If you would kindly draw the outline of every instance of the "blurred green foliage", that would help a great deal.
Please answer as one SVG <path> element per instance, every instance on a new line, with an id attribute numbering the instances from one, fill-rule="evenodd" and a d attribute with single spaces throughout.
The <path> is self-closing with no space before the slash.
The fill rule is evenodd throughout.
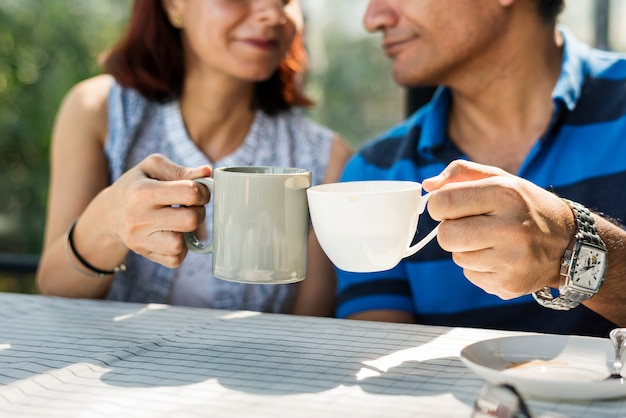
<path id="1" fill-rule="evenodd" d="M 117 37 L 129 8 L 130 0 L 103 1 L 81 0 L 0 0 L 0 252 L 23 253 L 40 253 L 47 195 L 50 137 L 55 115 L 63 96 L 73 84 L 98 72 L 97 58 L 99 53 Z"/>
<path id="2" fill-rule="evenodd" d="M 0 273 L 0 292 L 22 293 L 33 294 L 38 292 L 35 283 L 34 273 Z"/>
<path id="3" fill-rule="evenodd" d="M 347 38 L 341 31 L 341 26 L 334 26 L 325 32 L 324 41 L 330 58 L 322 69 L 315 66 L 315 56 L 310 57 L 312 62 L 308 85 L 309 93 L 318 105 L 309 110 L 312 118 L 336 131 L 356 148 L 378 135 L 400 121 L 404 116 L 404 91 L 393 81 L 390 68 L 391 64 L 380 48 L 378 38 L 367 37 L 363 38 Z"/>

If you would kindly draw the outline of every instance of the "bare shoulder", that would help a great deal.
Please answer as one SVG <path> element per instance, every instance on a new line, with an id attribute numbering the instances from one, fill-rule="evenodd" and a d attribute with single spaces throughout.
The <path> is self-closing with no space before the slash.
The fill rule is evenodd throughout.
<path id="1" fill-rule="evenodd" d="M 77 106 L 87 111 L 96 111 L 102 107 L 106 108 L 107 99 L 109 91 L 113 83 L 113 79 L 110 75 L 102 74 L 82 81 L 75 85 L 67 94 L 64 101 Z"/>
<path id="2" fill-rule="evenodd" d="M 339 135 L 335 135 L 333 139 L 332 145 L 331 152 L 335 153 L 345 159 L 348 159 L 354 152 L 353 147 L 346 141 L 341 137 Z"/>
<path id="3" fill-rule="evenodd" d="M 57 119 L 57 124 L 59 128 L 63 129 L 63 125 L 68 124 L 82 128 L 83 131 L 88 131 L 103 141 L 106 136 L 107 128 L 107 107 L 108 95 L 114 79 L 108 75 L 99 75 L 94 77 L 87 79 L 75 85 L 66 95 L 61 106 Z"/>
<path id="4" fill-rule="evenodd" d="M 332 140 L 329 163 L 325 174 L 324 181 L 326 183 L 338 182 L 345 165 L 354 152 L 353 148 L 340 136 L 336 135 Z"/>

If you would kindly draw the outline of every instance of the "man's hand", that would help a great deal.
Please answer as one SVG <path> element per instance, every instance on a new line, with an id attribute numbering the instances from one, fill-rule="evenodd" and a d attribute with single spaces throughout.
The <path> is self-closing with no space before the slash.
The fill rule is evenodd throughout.
<path id="1" fill-rule="evenodd" d="M 558 287 L 561 259 L 574 231 L 575 223 L 572 211 L 562 199 L 528 181 L 497 168 L 464 161 L 454 161 L 439 175 L 423 182 L 424 189 L 433 192 L 428 204 L 428 211 L 433 219 L 443 221 L 439 227 L 438 242 L 443 249 L 451 252 L 454 262 L 463 268 L 465 276 L 477 286 L 504 299 L 510 299 L 537 291 L 545 286 Z"/>

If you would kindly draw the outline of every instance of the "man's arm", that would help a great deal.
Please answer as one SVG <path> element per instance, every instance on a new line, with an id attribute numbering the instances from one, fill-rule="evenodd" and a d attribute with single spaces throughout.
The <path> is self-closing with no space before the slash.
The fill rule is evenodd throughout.
<path id="1" fill-rule="evenodd" d="M 621 227 L 598 215 L 594 215 L 597 228 L 602 239 L 607 247 L 608 253 L 608 269 L 604 282 L 596 295 L 583 303 L 587 307 L 593 310 L 621 327 L 626 327 L 626 232 Z"/>

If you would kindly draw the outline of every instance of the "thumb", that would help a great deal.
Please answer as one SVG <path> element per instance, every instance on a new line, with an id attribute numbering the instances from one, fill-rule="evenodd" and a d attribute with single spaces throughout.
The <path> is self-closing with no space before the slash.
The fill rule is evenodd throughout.
<path id="1" fill-rule="evenodd" d="M 424 180 L 422 184 L 424 189 L 429 192 L 436 190 L 450 183 L 477 180 L 500 175 L 505 175 L 509 176 L 510 174 L 499 168 L 463 160 L 457 160 L 452 162 L 438 175 Z"/>
<path id="2" fill-rule="evenodd" d="M 182 166 L 174 163 L 166 157 L 160 154 L 152 154 L 144 159 L 139 165 L 139 167 L 144 174 L 149 178 L 163 181 L 188 180 L 203 177 L 211 176 L 212 170 L 210 166 L 203 166 L 191 168 Z"/>

